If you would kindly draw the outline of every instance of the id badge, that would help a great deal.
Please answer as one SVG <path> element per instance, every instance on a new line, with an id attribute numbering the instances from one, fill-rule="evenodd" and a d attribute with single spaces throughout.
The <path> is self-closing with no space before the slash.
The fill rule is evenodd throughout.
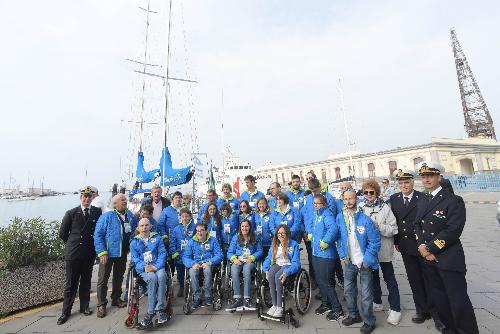
<path id="1" fill-rule="evenodd" d="M 282 220 L 281 225 L 287 225 L 287 221 L 283 221 Z"/>
<path id="2" fill-rule="evenodd" d="M 214 238 L 216 238 L 217 234 L 216 235 L 216 231 L 210 231 L 210 236 Z"/>
<path id="3" fill-rule="evenodd" d="M 152 260 L 152 255 L 151 251 L 147 251 L 143 253 L 143 256 L 144 262 L 148 263 L 152 262 L 153 258 Z"/>
<path id="4" fill-rule="evenodd" d="M 130 233 L 131 231 L 131 227 L 130 223 L 124 223 L 124 227 L 125 233 Z"/>
<path id="5" fill-rule="evenodd" d="M 224 233 L 229 234 L 230 234 L 230 224 L 224 224 Z"/>
<path id="6" fill-rule="evenodd" d="M 188 241 L 186 240 L 181 240 L 181 251 L 184 250 L 187 245 Z"/>
<path id="7" fill-rule="evenodd" d="M 294 207 L 298 209 L 299 207 L 299 202 L 295 201 L 294 200 L 293 205 Z"/>
<path id="8" fill-rule="evenodd" d="M 251 208 L 254 209 L 256 204 L 257 203 L 253 201 L 249 203 Z"/>
<path id="9" fill-rule="evenodd" d="M 262 225 L 258 225 L 260 226 L 257 226 L 257 234 L 261 235 L 262 233 Z"/>

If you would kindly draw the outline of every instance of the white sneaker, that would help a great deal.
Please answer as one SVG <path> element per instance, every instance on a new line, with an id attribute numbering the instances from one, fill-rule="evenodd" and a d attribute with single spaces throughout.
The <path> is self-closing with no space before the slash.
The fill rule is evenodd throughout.
<path id="1" fill-rule="evenodd" d="M 276 312 L 276 307 L 274 305 L 267 311 L 267 315 L 272 316 L 274 316 L 275 310 Z"/>
<path id="2" fill-rule="evenodd" d="M 390 310 L 389 313 L 389 315 L 387 319 L 387 322 L 392 325 L 397 326 L 400 322 L 402 318 L 402 316 L 401 312 L 393 311 L 395 310 Z"/>
<path id="3" fill-rule="evenodd" d="M 276 307 L 275 311 L 273 315 L 275 318 L 279 318 L 282 317 L 283 313 L 283 311 L 282 307 Z"/>
<path id="4" fill-rule="evenodd" d="M 376 312 L 383 311 L 383 306 L 384 305 L 380 304 L 373 303 L 373 311 Z"/>

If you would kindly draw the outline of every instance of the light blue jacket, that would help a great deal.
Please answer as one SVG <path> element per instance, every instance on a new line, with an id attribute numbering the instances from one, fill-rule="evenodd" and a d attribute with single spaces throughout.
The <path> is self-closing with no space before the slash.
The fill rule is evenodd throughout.
<path id="1" fill-rule="evenodd" d="M 179 223 L 179 212 L 182 207 L 180 207 L 177 209 L 172 206 L 168 206 L 162 210 L 159 220 L 158 229 L 160 233 L 163 238 L 170 237 L 170 233 Z"/>
<path id="2" fill-rule="evenodd" d="M 207 240 L 204 242 L 199 242 L 196 234 L 188 243 L 183 255 L 183 263 L 185 267 L 190 268 L 196 263 L 201 264 L 208 262 L 212 265 L 218 265 L 222 262 L 223 258 L 223 254 L 219 244 L 217 240 L 207 235 Z"/>
<path id="3" fill-rule="evenodd" d="M 192 221 L 185 227 L 180 222 L 171 232 L 171 236 L 169 242 L 169 254 L 173 255 L 178 252 L 179 256 L 176 260 L 176 262 L 181 261 L 182 263 L 182 258 L 185 249 L 189 241 L 195 234 L 196 228 L 196 224 Z"/>
<path id="4" fill-rule="evenodd" d="M 304 225 L 311 224 L 313 220 L 315 215 L 315 211 L 313 199 L 314 195 L 310 193 L 305 199 L 305 203 L 301 211 L 302 217 L 303 215 Z M 328 192 L 321 193 L 326 197 L 327 201 L 326 207 L 330 210 L 333 216 L 336 217 L 337 213 L 337 208 L 335 198 Z"/>
<path id="5" fill-rule="evenodd" d="M 300 242 L 302 236 L 301 234 L 304 229 L 302 226 L 302 217 L 298 210 L 292 208 L 289 204 L 283 213 L 278 207 L 274 212 L 274 217 L 271 226 L 273 233 L 275 232 L 277 227 L 281 224 L 285 224 L 289 227 L 291 234 L 292 239 L 298 242 Z"/>
<path id="6" fill-rule="evenodd" d="M 97 222 L 94 233 L 94 244 L 97 256 L 99 257 L 106 254 L 110 257 L 122 257 L 122 248 L 124 237 L 128 246 L 130 239 L 137 227 L 138 217 L 134 216 L 131 211 L 127 210 L 126 215 L 126 223 L 130 225 L 130 233 L 125 233 L 125 229 L 118 217 L 118 213 L 115 211 L 109 211 L 102 214 Z"/>
<path id="7" fill-rule="evenodd" d="M 237 257 L 242 256 L 245 245 L 238 243 L 238 235 L 236 235 L 232 238 L 230 246 L 227 253 L 227 257 L 233 262 Z M 257 238 L 255 244 L 250 243 L 245 246 L 250 252 L 250 257 L 253 262 L 259 261 L 263 255 L 263 250 L 261 241 Z"/>
<path id="8" fill-rule="evenodd" d="M 287 254 L 290 261 L 291 265 L 282 272 L 287 276 L 289 276 L 298 273 L 301 267 L 300 260 L 300 248 L 298 243 L 291 239 L 289 239 L 288 244 Z M 263 272 L 268 272 L 271 266 L 276 263 L 272 259 L 272 247 L 271 247 L 265 260 L 263 264 Z"/>
<path id="9" fill-rule="evenodd" d="M 355 232 L 361 250 L 363 254 L 363 262 L 371 268 L 376 270 L 379 266 L 378 255 L 381 245 L 381 239 L 380 234 L 370 218 L 362 212 L 357 211 L 354 216 L 354 222 L 356 230 Z M 349 234 L 348 225 L 348 219 L 345 207 L 343 211 L 336 216 L 336 222 L 340 232 L 340 236 L 337 242 L 338 253 L 341 259 L 348 258 L 348 238 Z"/>
<path id="10" fill-rule="evenodd" d="M 262 245 L 263 247 L 267 247 L 271 246 L 272 242 L 272 238 L 274 234 L 274 231 L 271 226 L 273 223 L 274 216 L 274 212 L 269 210 L 261 214 L 256 212 L 254 215 L 254 219 L 256 227 L 255 230 L 256 236 L 261 239 Z"/>
<path id="11" fill-rule="evenodd" d="M 338 258 L 335 241 L 339 238 L 339 230 L 334 217 L 329 209 L 325 207 L 315 212 L 315 216 L 311 223 L 306 226 L 306 233 L 312 235 L 312 254 L 317 257 L 329 259 L 334 259 Z M 329 245 L 324 251 L 320 246 L 320 241 L 321 241 Z"/>
<path id="12" fill-rule="evenodd" d="M 132 239 L 130 247 L 131 255 L 132 260 L 135 265 L 135 269 L 137 273 L 141 273 L 145 271 L 144 268 L 146 264 L 154 265 L 158 270 L 165 267 L 165 261 L 167 256 L 167 252 L 165 248 L 163 240 L 159 234 L 154 232 L 151 232 L 146 244 L 142 239 L 139 235 L 138 235 Z M 147 264 L 145 261 L 145 252 L 151 252 L 151 259 Z"/>

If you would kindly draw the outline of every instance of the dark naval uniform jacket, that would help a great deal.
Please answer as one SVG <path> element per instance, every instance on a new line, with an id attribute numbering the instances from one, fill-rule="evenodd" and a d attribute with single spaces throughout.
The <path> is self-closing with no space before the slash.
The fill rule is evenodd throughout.
<path id="1" fill-rule="evenodd" d="M 86 221 L 84 214 L 80 205 L 67 211 L 62 221 L 59 233 L 59 237 L 65 242 L 65 261 L 80 259 L 95 258 L 95 250 L 93 237 L 96 223 L 102 212 L 100 208 L 90 206 L 89 213 L 89 219 Z"/>
<path id="2" fill-rule="evenodd" d="M 396 218 L 398 227 L 398 233 L 395 237 L 395 244 L 400 246 L 399 247 L 400 252 L 416 256 L 420 256 L 418 249 L 418 245 L 416 241 L 414 224 L 417 213 L 417 204 L 420 199 L 426 195 L 418 191 L 414 190 L 412 197 L 407 207 L 404 206 L 404 196 L 401 192 L 391 195 L 390 199 L 390 203 L 393 213 Z"/>
<path id="3" fill-rule="evenodd" d="M 432 199 L 426 194 L 420 197 L 418 204 L 418 210 L 415 223 L 416 245 L 426 244 L 430 252 L 435 255 L 437 259 L 436 266 L 441 270 L 462 272 L 466 273 L 465 255 L 460 239 L 466 220 L 466 211 L 465 204 L 462 197 L 455 195 L 442 188 Z"/>

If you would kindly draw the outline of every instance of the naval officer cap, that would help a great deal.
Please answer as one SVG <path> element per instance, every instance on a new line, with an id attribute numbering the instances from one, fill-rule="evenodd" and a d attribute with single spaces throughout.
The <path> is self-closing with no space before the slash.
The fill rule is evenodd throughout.
<path id="1" fill-rule="evenodd" d="M 90 186 L 91 190 L 95 193 L 98 193 L 98 189 L 95 187 L 94 186 Z"/>
<path id="2" fill-rule="evenodd" d="M 403 171 L 402 169 L 398 169 L 393 172 L 393 177 L 397 180 L 414 179 L 415 175 L 416 174 L 412 171 L 408 170 Z"/>
<path id="3" fill-rule="evenodd" d="M 83 195 L 92 195 L 96 192 L 93 191 L 91 186 L 86 186 L 80 190 L 80 194 Z"/>
<path id="4" fill-rule="evenodd" d="M 417 170 L 419 175 L 421 176 L 426 175 L 439 175 L 444 174 L 445 170 L 443 166 L 437 163 L 433 162 L 426 162 L 424 161 L 418 164 L 417 163 L 416 170 Z"/>

